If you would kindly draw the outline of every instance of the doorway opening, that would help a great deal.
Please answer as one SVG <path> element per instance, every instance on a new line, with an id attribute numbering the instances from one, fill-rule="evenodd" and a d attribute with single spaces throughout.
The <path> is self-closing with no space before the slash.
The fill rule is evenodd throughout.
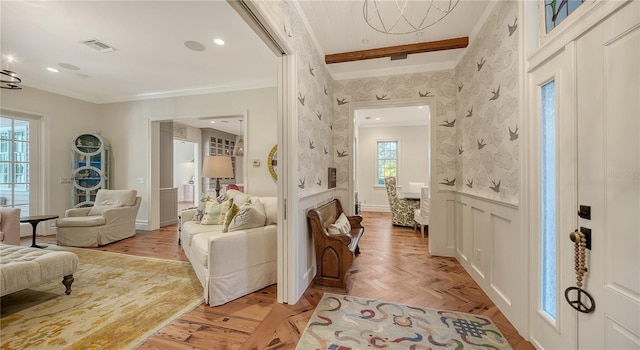
<path id="1" fill-rule="evenodd" d="M 431 111 L 428 104 L 355 109 L 353 114 L 354 128 L 354 198 L 358 196 L 356 206 L 366 211 L 389 211 L 389 203 L 384 182 L 384 178 L 388 176 L 396 177 L 398 191 L 405 193 L 420 192 L 420 187 L 430 187 L 431 177 L 431 129 L 430 125 Z"/>

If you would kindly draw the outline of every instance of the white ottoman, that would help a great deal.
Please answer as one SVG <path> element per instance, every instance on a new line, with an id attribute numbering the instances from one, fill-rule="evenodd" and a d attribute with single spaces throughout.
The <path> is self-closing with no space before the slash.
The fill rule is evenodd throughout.
<path id="1" fill-rule="evenodd" d="M 47 250 L 43 249 L 10 245 L 0 243 L 0 296 L 2 296 L 43 283 L 56 278 L 63 278 L 62 282 L 66 288 L 65 293 L 68 295 L 71 291 L 71 285 L 74 281 L 73 274 L 77 269 L 79 261 L 77 255 L 71 252 Z"/>

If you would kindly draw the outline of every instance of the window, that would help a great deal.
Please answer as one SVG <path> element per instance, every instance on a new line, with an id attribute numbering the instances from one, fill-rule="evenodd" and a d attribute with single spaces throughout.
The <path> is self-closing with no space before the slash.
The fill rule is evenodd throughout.
<path id="1" fill-rule="evenodd" d="M 556 297 L 557 293 L 556 286 L 557 281 L 556 266 L 556 152 L 556 115 L 555 82 L 553 80 L 541 86 L 541 109 L 542 113 L 541 138 L 541 173 L 542 185 L 541 192 L 542 238 L 541 250 L 542 264 L 541 268 L 542 274 L 542 291 L 541 309 L 555 320 L 556 317 Z"/>
<path id="2" fill-rule="evenodd" d="M 546 33 L 548 33 L 556 27 L 576 9 L 585 1 L 583 0 L 544 0 L 544 18 Z"/>
<path id="3" fill-rule="evenodd" d="M 31 130 L 29 121 L 20 119 L 2 116 L 0 119 L 0 205 L 4 206 L 21 208 L 21 216 L 28 216 L 30 203 L 30 186 L 31 182 L 30 175 L 30 135 Z"/>
<path id="4" fill-rule="evenodd" d="M 398 176 L 398 141 L 377 141 L 377 185 L 385 185 L 384 179 L 389 176 L 396 177 Z"/>

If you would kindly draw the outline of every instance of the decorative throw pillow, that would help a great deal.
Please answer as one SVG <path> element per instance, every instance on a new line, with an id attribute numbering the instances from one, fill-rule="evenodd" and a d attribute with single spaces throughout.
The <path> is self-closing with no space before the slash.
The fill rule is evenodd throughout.
<path id="1" fill-rule="evenodd" d="M 230 199 L 227 195 L 228 194 L 222 194 L 215 198 L 215 200 L 219 203 L 221 203 Z"/>
<path id="2" fill-rule="evenodd" d="M 239 211 L 240 209 L 237 205 L 233 204 L 232 204 L 231 208 L 227 211 L 225 216 L 224 219 L 223 228 L 223 232 L 228 232 L 229 225 L 230 225 L 233 219 Z M 232 201 L 233 203 L 233 200 L 229 200 Z"/>
<path id="3" fill-rule="evenodd" d="M 204 215 L 204 213 L 205 207 L 208 202 L 213 201 L 216 199 L 205 193 L 202 193 L 199 200 L 198 205 L 195 216 L 194 215 L 193 221 L 196 221 L 196 223 L 200 223 Z"/>
<path id="4" fill-rule="evenodd" d="M 103 204 L 105 205 L 94 204 L 94 206 L 92 207 L 87 215 L 90 216 L 100 216 L 103 214 L 104 210 L 114 208 L 123 207 L 123 204 Z"/>
<path id="5" fill-rule="evenodd" d="M 351 231 L 351 227 L 349 222 L 348 219 L 344 213 L 341 213 L 341 214 L 337 220 L 327 228 L 328 232 L 333 235 L 349 233 Z"/>
<path id="6" fill-rule="evenodd" d="M 260 200 L 256 198 L 253 198 L 248 200 L 241 206 L 239 211 L 232 220 L 232 221 L 228 229 L 229 232 L 265 226 L 266 216 L 264 207 Z"/>
<path id="7" fill-rule="evenodd" d="M 204 214 L 200 224 L 205 225 L 220 225 L 224 224 L 225 219 L 225 215 L 233 205 L 233 199 L 231 199 L 220 203 L 214 201 L 208 202 L 205 208 Z"/>

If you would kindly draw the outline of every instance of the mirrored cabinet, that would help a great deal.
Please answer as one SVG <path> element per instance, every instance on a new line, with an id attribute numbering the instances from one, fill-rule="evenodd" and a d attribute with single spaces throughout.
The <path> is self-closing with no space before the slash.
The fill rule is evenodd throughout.
<path id="1" fill-rule="evenodd" d="M 80 134 L 73 139 L 72 150 L 72 205 L 75 207 L 82 207 L 93 206 L 96 194 L 99 189 L 109 189 L 109 145 L 100 135 L 94 134 Z"/>

